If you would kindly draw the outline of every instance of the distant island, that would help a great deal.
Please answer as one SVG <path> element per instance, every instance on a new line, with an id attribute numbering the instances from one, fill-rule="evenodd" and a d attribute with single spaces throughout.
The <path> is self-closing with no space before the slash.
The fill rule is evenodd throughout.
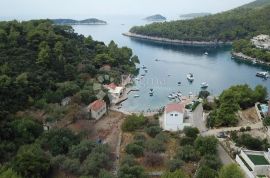
<path id="1" fill-rule="evenodd" d="M 82 20 L 66 19 L 51 19 L 55 24 L 64 25 L 105 25 L 108 23 L 105 21 L 94 18 L 90 18 L 88 19 Z"/>
<path id="2" fill-rule="evenodd" d="M 153 15 L 145 18 L 144 20 L 151 21 L 166 21 L 167 20 L 166 17 L 163 16 L 159 14 L 155 14 L 157 15 Z"/>
<path id="3" fill-rule="evenodd" d="M 136 26 L 131 28 L 129 32 L 133 34 L 173 40 L 196 41 L 203 41 L 232 42 L 236 40 L 243 39 L 250 39 L 257 35 L 262 34 L 270 35 L 270 24 L 269 20 L 270 10 L 270 1 L 260 0 L 251 3 L 244 6 L 220 13 L 199 18 L 196 18 L 188 20 L 180 20 L 162 23 L 157 23 L 149 24 L 142 26 Z"/>
<path id="4" fill-rule="evenodd" d="M 199 17 L 203 17 L 206 16 L 211 15 L 211 13 L 203 12 L 199 13 L 194 13 L 184 14 L 180 15 L 180 18 L 191 19 Z"/>

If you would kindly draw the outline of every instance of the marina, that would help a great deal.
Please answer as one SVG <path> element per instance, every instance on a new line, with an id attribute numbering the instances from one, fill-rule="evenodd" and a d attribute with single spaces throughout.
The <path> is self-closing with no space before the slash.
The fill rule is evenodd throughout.
<path id="1" fill-rule="evenodd" d="M 201 90 L 208 90 L 212 95 L 219 95 L 225 89 L 232 85 L 243 84 L 249 84 L 252 88 L 259 84 L 267 87 L 270 93 L 270 79 L 265 80 L 264 78 L 258 77 L 255 74 L 260 71 L 265 71 L 270 72 L 270 68 L 261 65 L 257 60 L 255 65 L 248 60 L 239 60 L 231 55 L 231 47 L 227 46 L 217 47 L 191 47 L 168 44 L 158 43 L 147 40 L 136 39 L 123 36 L 122 33 L 127 32 L 133 25 L 142 25 L 146 23 L 141 17 L 113 17 L 109 18 L 110 23 L 105 26 L 73 26 L 76 32 L 86 36 L 91 35 L 96 40 L 104 41 L 108 45 L 112 39 L 120 46 L 127 46 L 133 49 L 133 53 L 139 56 L 140 64 L 136 67 L 140 68 L 138 76 L 134 76 L 134 84 L 131 88 L 139 89 L 139 91 L 129 93 L 127 98 L 122 104 L 121 109 L 127 112 L 138 112 L 150 110 L 157 110 L 170 102 L 174 102 L 180 100 L 175 97 L 178 91 L 181 91 L 182 97 L 197 96 Z M 186 75 L 193 73 L 193 82 L 189 82 Z M 206 89 L 201 88 L 202 82 L 207 82 L 208 86 Z M 153 96 L 150 96 L 150 88 L 154 89 Z M 204 55 L 206 51 L 209 55 Z M 139 95 L 139 97 L 134 97 L 134 95 Z M 169 99 L 174 97 L 177 99 Z M 123 22 L 126 25 L 122 26 Z"/>

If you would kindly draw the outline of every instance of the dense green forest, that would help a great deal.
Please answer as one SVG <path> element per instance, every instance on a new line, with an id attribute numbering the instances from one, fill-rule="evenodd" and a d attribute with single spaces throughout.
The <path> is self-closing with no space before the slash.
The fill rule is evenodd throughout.
<path id="1" fill-rule="evenodd" d="M 181 20 L 169 22 L 155 23 L 143 26 L 137 26 L 130 29 L 130 32 L 143 35 L 173 39 L 192 41 L 218 41 L 229 42 L 240 39 L 249 39 L 254 36 L 261 34 L 270 34 L 270 2 L 263 0 L 259 0 L 245 6 L 228 11 L 209 16 L 196 18 L 191 20 Z"/>
<path id="2" fill-rule="evenodd" d="M 256 48 L 256 46 L 252 44 L 253 43 L 249 40 L 243 39 L 239 40 L 234 41 L 233 46 L 234 53 L 235 52 L 240 52 L 246 55 L 254 58 L 259 59 L 266 62 L 270 62 L 270 52 L 268 50 Z"/>
<path id="3" fill-rule="evenodd" d="M 132 50 L 126 47 L 119 48 L 113 41 L 107 46 L 102 42 L 95 41 L 91 38 L 76 34 L 70 26 L 62 26 L 54 25 L 50 20 L 35 20 L 23 22 L 12 21 L 8 22 L 0 22 L 0 120 L 0 178 L 10 177 L 17 178 L 32 178 L 47 177 L 53 170 L 58 169 L 66 171 L 76 175 L 103 177 L 107 175 L 106 171 L 111 165 L 110 150 L 106 144 L 100 145 L 94 142 L 84 140 L 81 133 L 74 133 L 67 129 L 54 129 L 44 132 L 42 120 L 34 119 L 26 112 L 20 115 L 16 113 L 26 111 L 35 112 L 40 110 L 41 114 L 38 118 L 46 117 L 46 122 L 69 117 L 73 119 L 79 118 L 79 113 L 82 107 L 87 105 L 97 97 L 97 86 L 111 82 L 119 83 L 122 74 L 134 74 L 138 72 L 135 64 L 139 62 L 138 57 L 133 55 Z M 59 104 L 64 97 L 72 97 L 72 105 L 63 107 Z M 111 66 L 111 70 L 100 70 L 104 64 Z"/>

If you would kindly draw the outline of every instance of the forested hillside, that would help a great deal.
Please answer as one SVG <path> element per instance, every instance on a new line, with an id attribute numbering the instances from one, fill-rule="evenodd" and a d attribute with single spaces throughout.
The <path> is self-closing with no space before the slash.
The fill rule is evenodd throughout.
<path id="1" fill-rule="evenodd" d="M 154 23 L 149 25 L 133 27 L 130 32 L 142 35 L 182 40 L 193 41 L 221 41 L 226 42 L 246 38 L 250 38 L 259 34 L 270 34 L 270 5 L 269 1 L 259 0 L 248 5 L 225 12 L 213 15 L 198 18 L 190 20 L 183 20 L 168 22 L 158 23 Z"/>
<path id="2" fill-rule="evenodd" d="M 95 142 L 83 140 L 82 134 L 76 134 L 67 129 L 53 129 L 48 132 L 44 132 L 42 120 L 47 122 L 58 121 L 62 119 L 68 119 L 73 120 L 79 117 L 79 113 L 81 109 L 96 99 L 95 83 L 100 85 L 112 82 L 119 83 L 121 74 L 133 74 L 137 72 L 135 63 L 139 62 L 137 56 L 133 56 L 132 50 L 126 47 L 119 48 L 113 41 L 107 47 L 104 43 L 95 41 L 90 37 L 86 37 L 76 34 L 71 27 L 54 25 L 48 20 L 37 20 L 35 21 L 19 22 L 15 21 L 7 22 L 0 22 L 0 136 L 0 177 L 3 178 L 11 177 L 16 178 L 32 178 L 47 177 L 54 170 L 60 168 L 64 170 L 75 166 L 81 168 L 80 173 L 71 171 L 72 174 L 83 175 L 92 175 L 95 177 L 101 172 L 105 174 L 103 168 L 106 169 L 110 167 L 109 155 L 110 151 L 107 145 L 97 145 Z M 60 101 L 66 97 L 72 97 L 73 103 L 69 106 L 60 106 Z M 99 160 L 103 162 L 89 168 L 88 164 L 93 164 L 101 153 L 104 156 Z M 111 66 L 111 70 L 105 71 L 100 69 L 104 64 Z M 97 78 L 106 75 L 108 80 L 98 80 Z M 34 120 L 32 113 L 38 113 Z M 84 154 L 81 157 L 77 154 Z"/>

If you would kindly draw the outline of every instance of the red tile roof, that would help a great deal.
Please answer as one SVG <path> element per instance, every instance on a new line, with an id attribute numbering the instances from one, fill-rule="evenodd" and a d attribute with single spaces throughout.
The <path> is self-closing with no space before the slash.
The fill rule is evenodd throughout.
<path id="1" fill-rule="evenodd" d="M 174 111 L 182 113 L 184 113 L 185 108 L 185 104 L 181 103 L 171 103 L 167 105 L 166 106 L 165 110 L 167 114 L 168 113 L 169 113 Z"/>
<path id="2" fill-rule="evenodd" d="M 106 87 L 114 90 L 117 86 L 115 83 L 111 83 L 108 85 L 106 85 Z"/>
<path id="3" fill-rule="evenodd" d="M 97 100 L 93 102 L 89 105 L 89 109 L 96 111 L 98 111 L 103 107 L 105 106 L 103 105 L 106 105 L 105 101 L 101 100 Z"/>

